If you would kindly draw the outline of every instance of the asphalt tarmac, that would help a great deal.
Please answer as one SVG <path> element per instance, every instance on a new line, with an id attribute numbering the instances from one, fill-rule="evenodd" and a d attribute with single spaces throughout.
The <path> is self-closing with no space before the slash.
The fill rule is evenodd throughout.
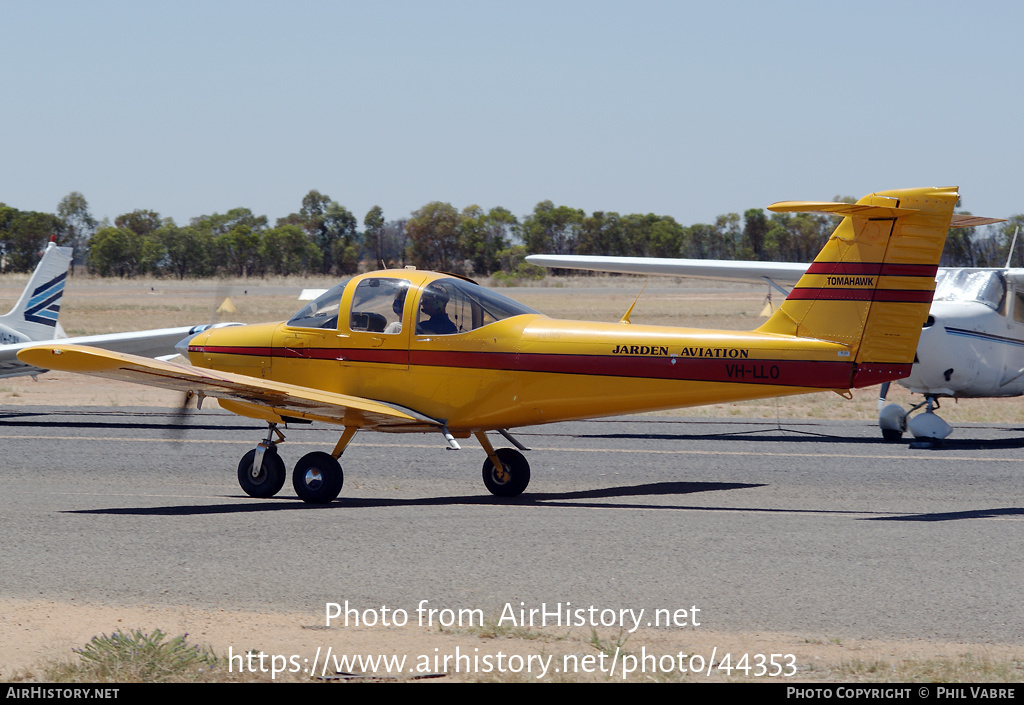
<path id="1" fill-rule="evenodd" d="M 278 498 L 258 501 L 243 495 L 236 482 L 237 460 L 265 434 L 262 425 L 220 411 L 195 413 L 185 422 L 158 409 L 68 411 L 42 407 L 0 408 L 0 440 L 4 461 L 0 529 L 3 545 L 0 596 L 113 603 L 150 603 L 319 613 L 332 601 L 375 615 L 433 609 L 438 620 L 472 608 L 496 616 L 501 609 L 592 610 L 591 614 L 644 609 L 645 622 L 680 614 L 709 630 L 797 632 L 840 638 L 889 638 L 1011 643 L 1024 641 L 1021 553 L 1024 536 L 1024 427 L 964 425 L 938 450 L 883 443 L 875 425 L 863 422 L 718 420 L 649 416 L 566 423 L 520 430 L 515 435 L 528 446 L 533 479 L 525 494 L 511 501 L 490 497 L 480 481 L 484 455 L 472 438 L 456 453 L 438 436 L 360 433 L 342 458 L 346 478 L 340 499 L 322 508 L 297 501 L 289 481 Z M 289 467 L 305 452 L 331 449 L 340 434 L 331 426 L 292 427 L 279 451 Z"/>

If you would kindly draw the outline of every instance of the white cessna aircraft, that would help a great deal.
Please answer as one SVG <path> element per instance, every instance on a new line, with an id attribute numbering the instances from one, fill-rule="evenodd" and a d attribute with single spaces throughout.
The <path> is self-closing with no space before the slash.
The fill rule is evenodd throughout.
<path id="1" fill-rule="evenodd" d="M 884 405 L 888 384 L 883 385 L 879 401 L 879 425 L 886 440 L 899 440 L 908 428 L 915 438 L 936 442 L 950 435 L 952 428 L 934 412 L 940 397 L 967 398 L 1007 397 L 1024 395 L 1024 269 L 996 268 L 937 268 L 937 285 L 928 317 L 923 328 L 911 374 L 898 382 L 925 399 L 906 411 L 897 404 Z M 526 261 L 544 267 L 649 275 L 679 276 L 753 283 L 767 283 L 786 295 L 808 269 L 807 263 L 561 255 L 529 255 Z M 970 227 L 1004 221 L 954 213 L 950 227 Z M 909 414 L 924 406 L 926 411 L 909 419 Z M 872 276 L 871 272 L 850 272 L 846 275 Z M 823 207 L 832 204 L 805 204 Z"/>
<path id="2" fill-rule="evenodd" d="M 114 351 L 131 353 L 148 357 L 176 356 L 174 345 L 186 337 L 207 329 L 208 325 L 170 328 L 67 338 L 58 322 L 61 301 L 72 254 L 72 248 L 60 247 L 51 241 L 16 304 L 8 313 L 0 317 L 0 378 L 39 374 L 47 371 L 21 362 L 16 355 L 19 350 L 58 337 L 69 343 L 93 346 Z M 224 323 L 216 327 L 240 324 Z"/>

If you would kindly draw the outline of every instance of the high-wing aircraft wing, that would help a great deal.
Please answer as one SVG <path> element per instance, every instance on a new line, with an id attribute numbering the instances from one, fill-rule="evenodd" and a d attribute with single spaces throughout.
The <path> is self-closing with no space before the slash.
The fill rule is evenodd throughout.
<path id="1" fill-rule="evenodd" d="M 567 255 L 529 255 L 525 259 L 532 264 L 546 267 L 647 275 L 675 276 L 754 283 L 769 282 L 794 285 L 809 267 L 809 263 L 768 262 L 690 259 Z"/>
<path id="2" fill-rule="evenodd" d="M 645 275 L 680 276 L 703 279 L 759 283 L 767 282 L 779 288 L 783 285 L 794 286 L 810 265 L 806 263 L 665 258 L 571 255 L 530 255 L 525 258 L 529 263 L 544 267 Z M 803 202 L 785 202 L 772 205 L 769 210 L 780 212 L 820 212 L 835 215 L 846 215 L 866 212 L 867 207 L 853 204 Z M 1005 221 L 1000 219 L 953 213 L 949 227 L 974 227 Z M 883 209 L 888 213 L 898 209 Z"/>
<path id="3" fill-rule="evenodd" d="M 397 405 L 228 372 L 217 371 L 70 344 L 63 343 L 32 347 L 22 351 L 21 359 L 36 367 L 86 373 L 95 376 L 185 392 L 191 391 L 199 395 L 218 399 L 225 408 L 243 415 L 264 419 L 276 418 L 277 422 L 297 418 L 339 423 L 381 431 L 417 431 L 441 427 L 443 423 Z"/>

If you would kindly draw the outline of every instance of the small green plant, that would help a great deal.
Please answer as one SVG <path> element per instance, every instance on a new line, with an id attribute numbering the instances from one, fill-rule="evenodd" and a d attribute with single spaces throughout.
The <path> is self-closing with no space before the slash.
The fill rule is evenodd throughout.
<path id="1" fill-rule="evenodd" d="M 127 633 L 119 630 L 111 634 L 93 637 L 83 648 L 73 650 L 80 658 L 79 664 L 73 664 L 52 675 L 62 680 L 86 680 L 124 682 L 157 682 L 199 680 L 220 663 L 214 654 L 187 642 L 187 634 L 171 638 L 159 629 L 147 634 L 138 628 Z"/>
<path id="2" fill-rule="evenodd" d="M 526 640 L 557 641 L 562 640 L 566 637 L 545 632 L 526 626 L 502 625 L 499 618 L 491 616 L 484 618 L 483 623 L 477 626 L 473 626 L 461 631 L 474 635 L 482 639 L 521 639 Z"/>
<path id="3" fill-rule="evenodd" d="M 626 653 L 624 647 L 630 635 L 625 633 L 620 629 L 616 638 L 604 640 L 600 637 L 595 629 L 591 629 L 591 636 L 588 643 L 598 651 L 611 656 L 617 653 Z"/>

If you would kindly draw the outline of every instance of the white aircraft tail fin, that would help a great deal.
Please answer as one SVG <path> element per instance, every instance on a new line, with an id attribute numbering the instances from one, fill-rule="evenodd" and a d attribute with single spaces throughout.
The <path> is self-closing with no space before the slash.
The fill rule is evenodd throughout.
<path id="1" fill-rule="evenodd" d="M 14 331 L 23 336 L 25 341 L 32 340 L 43 341 L 55 338 L 58 330 L 58 316 L 68 270 L 72 257 L 73 248 L 59 247 L 52 240 L 47 246 L 40 261 L 16 304 L 8 313 L 0 317 L 0 325 Z"/>

